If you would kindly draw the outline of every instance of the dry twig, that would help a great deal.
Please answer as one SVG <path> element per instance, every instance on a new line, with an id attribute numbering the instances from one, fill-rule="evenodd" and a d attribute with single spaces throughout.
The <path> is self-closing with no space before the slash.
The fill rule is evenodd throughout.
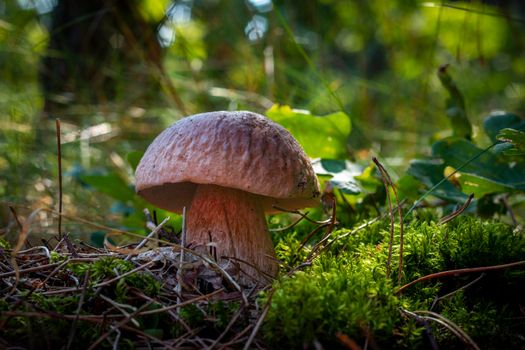
<path id="1" fill-rule="evenodd" d="M 424 276 L 417 279 L 408 283 L 397 289 L 396 294 L 400 294 L 404 292 L 408 288 L 420 282 L 443 277 L 452 276 L 456 276 L 464 274 L 473 273 L 492 271 L 510 268 L 516 267 L 520 266 L 525 265 L 525 261 L 519 261 L 517 262 L 499 265 L 489 266 L 483 267 L 467 268 L 452 270 L 444 271 Z"/>
<path id="2" fill-rule="evenodd" d="M 443 217 L 439 220 L 438 225 L 442 225 L 449 222 L 460 215 L 467 209 L 471 202 L 474 197 L 474 194 L 471 194 L 466 201 L 462 206 L 452 213 L 444 217 Z"/>

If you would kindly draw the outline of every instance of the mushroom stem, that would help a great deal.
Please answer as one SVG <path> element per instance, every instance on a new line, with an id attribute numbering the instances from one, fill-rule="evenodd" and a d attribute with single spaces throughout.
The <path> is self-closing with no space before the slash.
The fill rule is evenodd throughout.
<path id="1" fill-rule="evenodd" d="M 197 250 L 201 252 L 213 252 L 212 256 L 216 256 L 218 261 L 229 258 L 238 258 L 232 261 L 239 263 L 241 269 L 253 278 L 246 277 L 241 274 L 241 282 L 253 283 L 254 280 L 264 282 L 268 281 L 268 276 L 275 276 L 278 268 L 273 245 L 269 235 L 263 209 L 258 196 L 239 190 L 213 185 L 198 185 L 186 218 L 186 229 L 187 241 L 197 245 Z M 213 245 L 207 245 L 212 241 Z"/>

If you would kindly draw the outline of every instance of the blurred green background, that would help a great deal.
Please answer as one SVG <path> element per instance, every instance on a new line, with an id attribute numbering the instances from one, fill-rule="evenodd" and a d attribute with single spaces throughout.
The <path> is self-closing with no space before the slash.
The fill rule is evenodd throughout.
<path id="1" fill-rule="evenodd" d="M 21 217 L 41 206 L 57 208 L 57 162 L 55 118 L 61 119 L 64 212 L 96 222 L 136 231 L 143 231 L 144 219 L 140 209 L 146 205 L 133 192 L 133 167 L 146 147 L 160 131 L 183 116 L 206 111 L 247 109 L 274 117 L 290 114 L 330 116 L 334 127 L 326 129 L 326 140 L 315 140 L 317 128 L 297 135 L 311 157 L 347 159 L 366 168 L 374 155 L 379 157 L 395 180 L 405 176 L 410 160 L 429 154 L 432 141 L 452 134 L 446 112 L 447 93 L 436 75 L 440 65 L 448 64 L 448 71 L 462 93 L 476 143 L 482 147 L 491 143 L 482 131 L 482 122 L 492 110 L 504 110 L 519 114 L 525 110 L 525 1 L 458 1 L 426 2 L 413 0 L 369 1 L 328 0 L 312 1 L 121 0 L 80 2 L 69 0 L 0 0 L 0 226 L 5 234 L 15 228 L 7 202 L 14 202 Z M 33 230 L 45 234 L 56 234 L 56 218 L 48 212 L 41 212 Z M 92 234 L 93 229 L 72 221 L 65 222 L 65 231 Z M 331 132 L 343 133 L 344 141 L 332 143 Z M 316 142 L 333 147 L 325 153 L 319 154 Z"/>

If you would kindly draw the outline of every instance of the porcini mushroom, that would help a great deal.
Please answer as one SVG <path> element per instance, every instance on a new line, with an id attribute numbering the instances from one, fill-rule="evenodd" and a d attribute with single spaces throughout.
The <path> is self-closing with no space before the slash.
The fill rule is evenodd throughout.
<path id="1" fill-rule="evenodd" d="M 319 184 L 310 162 L 300 145 L 287 130 L 263 116 L 248 111 L 232 112 L 219 111 L 194 115 L 180 120 L 164 131 L 151 143 L 136 169 L 136 191 L 147 200 L 160 208 L 179 213 L 186 207 L 186 240 L 200 246 L 200 252 L 207 252 L 212 241 L 219 259 L 233 258 L 239 262 L 242 269 L 257 280 L 264 281 L 264 275 L 275 276 L 278 267 L 273 246 L 269 234 L 264 213 L 275 211 L 275 206 L 290 209 L 296 209 L 318 205 Z"/>

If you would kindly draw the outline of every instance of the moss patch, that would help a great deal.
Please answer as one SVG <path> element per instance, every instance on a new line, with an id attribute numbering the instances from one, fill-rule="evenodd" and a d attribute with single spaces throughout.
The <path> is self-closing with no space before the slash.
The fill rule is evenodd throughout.
<path id="1" fill-rule="evenodd" d="M 385 348 L 426 348 L 431 340 L 447 348 L 464 348 L 464 343 L 446 329 L 430 322 L 424 325 L 402 315 L 401 310 L 429 310 L 441 314 L 460 327 L 484 348 L 514 348 L 519 346 L 525 327 L 515 320 L 522 316 L 519 307 L 525 293 L 525 270 L 518 268 L 484 273 L 480 279 L 465 289 L 461 288 L 479 277 L 481 273 L 448 277 L 422 282 L 411 287 L 402 294 L 396 294 L 399 245 L 394 245 L 392 276 L 386 277 L 388 250 L 388 223 L 384 221 L 372 225 L 366 229 L 345 237 L 346 229 L 333 234 L 343 237 L 332 244 L 330 251 L 313 261 L 313 265 L 289 277 L 281 277 L 276 283 L 264 329 L 264 336 L 272 346 L 299 348 L 313 346 L 317 342 L 330 347 L 341 344 L 341 333 L 363 346 L 368 339 Z M 405 229 L 404 262 L 402 284 L 429 274 L 454 269 L 496 265 L 525 260 L 525 242 L 522 232 L 515 232 L 508 225 L 467 217 L 461 217 L 441 227 L 431 220 L 411 224 Z M 291 255 L 287 250 L 279 255 Z M 436 299 L 451 293 L 450 297 Z"/>

